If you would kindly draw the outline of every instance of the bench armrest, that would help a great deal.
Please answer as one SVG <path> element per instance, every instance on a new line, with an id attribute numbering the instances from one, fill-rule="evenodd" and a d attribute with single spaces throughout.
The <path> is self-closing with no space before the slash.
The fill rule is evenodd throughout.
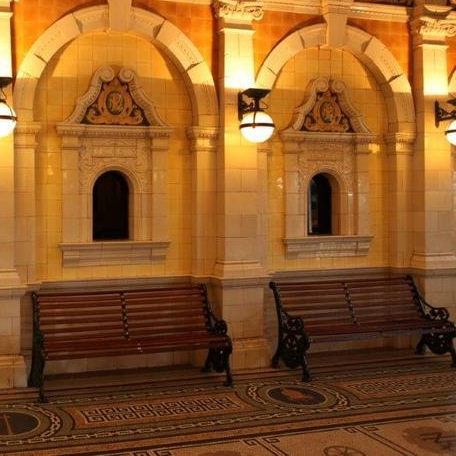
<path id="1" fill-rule="evenodd" d="M 227 336 L 227 332 L 228 330 L 226 321 L 215 316 L 215 315 L 210 305 L 207 293 L 207 289 L 205 284 L 201 285 L 203 291 L 204 299 L 204 308 L 209 325 L 209 331 L 214 334 L 225 336 Z"/>
<path id="2" fill-rule="evenodd" d="M 416 286 L 412 277 L 409 274 L 407 277 L 411 284 L 415 294 L 418 298 L 419 302 L 421 306 L 421 309 L 425 317 L 430 320 L 439 320 L 445 322 L 450 322 L 449 319 L 450 315 L 446 307 L 435 307 L 428 303 L 423 297 L 418 290 Z"/>
<path id="3" fill-rule="evenodd" d="M 434 320 L 448 321 L 450 316 L 448 310 L 444 307 L 434 307 L 422 299 L 421 300 L 423 307 L 424 312 L 427 318 Z"/>

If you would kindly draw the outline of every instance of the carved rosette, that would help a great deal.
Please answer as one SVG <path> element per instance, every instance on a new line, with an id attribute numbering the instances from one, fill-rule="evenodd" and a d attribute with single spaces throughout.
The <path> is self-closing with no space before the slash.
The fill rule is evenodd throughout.
<path id="1" fill-rule="evenodd" d="M 215 0 L 213 3 L 216 18 L 230 19 L 253 21 L 251 20 L 261 20 L 264 14 L 263 9 L 263 2 L 255 1 L 225 0 Z"/>

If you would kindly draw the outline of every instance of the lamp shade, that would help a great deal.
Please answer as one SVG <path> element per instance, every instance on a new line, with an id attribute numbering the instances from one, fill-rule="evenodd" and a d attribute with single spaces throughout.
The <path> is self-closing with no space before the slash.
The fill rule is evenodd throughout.
<path id="1" fill-rule="evenodd" d="M 263 111 L 254 111 L 247 114 L 243 117 L 239 128 L 244 138 L 251 142 L 258 143 L 264 142 L 272 136 L 275 126 L 271 117 Z"/>
<path id="2" fill-rule="evenodd" d="M 13 109 L 9 107 L 5 100 L 0 99 L 0 137 L 4 137 L 9 135 L 14 129 L 16 124 L 16 117 Z"/>
<path id="3" fill-rule="evenodd" d="M 447 137 L 447 139 L 450 143 L 451 144 L 456 146 L 456 120 L 449 125 L 449 127 L 445 133 Z"/>

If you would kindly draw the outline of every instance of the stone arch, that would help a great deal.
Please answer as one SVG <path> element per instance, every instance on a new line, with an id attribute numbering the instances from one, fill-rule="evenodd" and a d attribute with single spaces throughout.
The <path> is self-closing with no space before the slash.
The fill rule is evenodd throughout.
<path id="1" fill-rule="evenodd" d="M 129 26 L 127 30 L 118 30 L 127 33 L 132 33 L 140 36 L 150 41 L 164 52 L 178 68 L 183 77 L 191 98 L 194 126 L 218 126 L 218 111 L 216 90 L 211 72 L 200 52 L 185 34 L 167 20 L 153 13 L 137 8 L 131 8 Z M 34 120 L 33 108 L 36 88 L 40 77 L 46 66 L 59 49 L 69 42 L 84 34 L 100 31 L 113 30 L 113 25 L 109 20 L 109 8 L 105 6 L 96 6 L 83 9 L 67 15 L 56 22 L 43 33 L 28 52 L 18 72 L 14 89 L 14 106 L 20 122 L 29 122 Z"/>
<path id="2" fill-rule="evenodd" d="M 401 132 L 414 133 L 416 129 L 414 103 L 410 84 L 406 76 L 395 58 L 383 43 L 373 36 L 357 28 L 348 26 L 346 43 L 340 48 L 354 54 L 373 74 L 379 84 L 384 95 L 388 111 L 389 121 L 388 129 L 390 133 Z M 259 70 L 256 82 L 257 86 L 271 89 L 285 63 L 299 52 L 308 48 L 326 45 L 327 24 L 317 24 L 296 31 L 282 40 L 268 55 Z"/>

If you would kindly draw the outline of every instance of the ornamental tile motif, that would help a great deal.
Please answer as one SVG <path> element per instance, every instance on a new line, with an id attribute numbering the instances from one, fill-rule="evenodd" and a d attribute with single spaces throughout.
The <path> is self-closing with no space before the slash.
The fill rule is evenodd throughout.
<path id="1" fill-rule="evenodd" d="M 258 1 L 249 1 L 227 0 L 215 0 L 213 4 L 215 14 L 217 18 L 236 19 L 247 20 L 261 20 L 264 14 L 263 9 L 263 3 Z"/>

